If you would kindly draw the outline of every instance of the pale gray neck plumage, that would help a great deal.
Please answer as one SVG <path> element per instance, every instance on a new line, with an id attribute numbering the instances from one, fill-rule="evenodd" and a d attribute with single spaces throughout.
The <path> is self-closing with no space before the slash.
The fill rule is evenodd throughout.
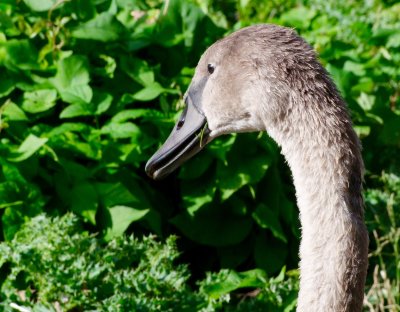
<path id="1" fill-rule="evenodd" d="M 292 171 L 300 215 L 302 230 L 302 239 L 300 249 L 300 269 L 301 275 L 298 302 L 298 311 L 326 311 L 339 312 L 361 311 L 363 299 L 367 260 L 368 237 L 363 220 L 362 177 L 363 164 L 360 152 L 360 146 L 343 102 L 328 79 L 328 87 L 318 88 L 319 83 L 309 84 L 308 97 L 300 96 L 295 87 L 289 99 L 290 107 L 273 126 L 266 125 L 267 131 L 282 146 L 282 151 Z"/>

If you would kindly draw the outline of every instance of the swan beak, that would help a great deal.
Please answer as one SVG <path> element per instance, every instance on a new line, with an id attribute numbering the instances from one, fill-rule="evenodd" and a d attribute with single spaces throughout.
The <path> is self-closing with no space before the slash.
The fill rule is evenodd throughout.
<path id="1" fill-rule="evenodd" d="M 191 100 L 190 95 L 186 99 L 186 107 L 168 138 L 162 146 L 149 160 L 146 165 L 145 170 L 148 176 L 156 180 L 160 180 L 168 175 L 176 169 L 187 160 L 200 151 L 209 141 L 209 135 L 210 131 L 207 125 L 207 120 L 200 108 L 197 107 Z"/>

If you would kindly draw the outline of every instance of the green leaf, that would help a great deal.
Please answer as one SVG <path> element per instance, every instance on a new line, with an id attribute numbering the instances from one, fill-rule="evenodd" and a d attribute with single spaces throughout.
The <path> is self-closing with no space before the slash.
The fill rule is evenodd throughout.
<path id="1" fill-rule="evenodd" d="M 96 107 L 95 115 L 100 115 L 108 110 L 112 103 L 113 97 L 111 94 L 99 91 L 96 91 L 95 93 L 92 101 L 94 106 Z"/>
<path id="2" fill-rule="evenodd" d="M 343 69 L 348 72 L 352 72 L 354 75 L 362 77 L 365 76 L 366 72 L 366 71 L 363 64 L 357 63 L 349 60 L 344 63 Z"/>
<path id="3" fill-rule="evenodd" d="M 56 87 L 59 91 L 63 91 L 68 89 L 74 86 L 80 86 L 88 84 L 90 79 L 89 74 L 89 68 L 87 58 L 83 56 L 76 55 L 72 55 L 59 61 L 57 67 L 57 72 L 55 77 L 50 79 L 50 80 Z"/>
<path id="4" fill-rule="evenodd" d="M 93 96 L 93 92 L 90 86 L 88 85 L 74 85 L 66 89 L 60 90 L 60 95 L 63 101 L 64 101 L 71 104 L 87 104 L 91 102 Z"/>
<path id="5" fill-rule="evenodd" d="M 143 89 L 132 95 L 135 100 L 142 101 L 149 101 L 154 99 L 158 97 L 161 93 L 165 91 L 165 90 L 159 83 L 155 82 L 151 84 L 150 84 Z"/>
<path id="6" fill-rule="evenodd" d="M 270 229 L 275 237 L 283 241 L 283 242 L 287 243 L 287 239 L 281 226 L 278 215 L 275 211 L 271 209 L 264 204 L 260 203 L 256 208 L 252 215 L 254 219 L 258 224 L 261 227 L 265 229 Z"/>
<path id="7" fill-rule="evenodd" d="M 244 185 L 258 182 L 263 177 L 271 162 L 271 157 L 263 151 L 259 152 L 249 146 L 254 146 L 254 142 L 250 142 L 250 137 L 243 137 L 243 134 L 241 137 L 227 156 L 226 163 L 218 162 L 217 169 L 218 185 L 221 192 L 222 201 L 227 199 Z"/>
<path id="8" fill-rule="evenodd" d="M 129 206 L 139 210 L 147 210 L 151 207 L 141 188 L 136 182 L 130 181 L 131 185 L 132 184 L 130 189 L 126 186 L 120 182 L 116 183 L 97 183 L 96 188 L 103 206 L 107 208 L 120 205 L 124 206 L 129 205 Z"/>
<path id="9" fill-rule="evenodd" d="M 109 134 L 112 138 L 116 139 L 127 138 L 135 138 L 139 136 L 141 132 L 139 127 L 134 124 L 129 122 L 124 122 L 126 123 L 111 123 L 102 127 L 101 129 L 101 133 L 104 134 Z"/>
<path id="10" fill-rule="evenodd" d="M 57 0 L 23 0 L 28 7 L 34 11 L 40 12 L 47 11 L 53 7 L 57 2 Z"/>
<path id="11" fill-rule="evenodd" d="M 143 218 L 149 211 L 149 209 L 141 210 L 126 206 L 119 205 L 113 207 L 107 208 L 111 218 L 111 223 L 109 227 L 106 232 L 106 239 L 110 239 L 114 237 L 121 236 L 129 226 L 132 222 L 137 221 Z"/>
<path id="12" fill-rule="evenodd" d="M 17 121 L 24 121 L 28 120 L 28 119 L 24 112 L 19 106 L 14 103 L 10 101 L 7 101 L 2 107 L 2 113 L 8 120 Z"/>
<path id="13" fill-rule="evenodd" d="M 267 239 L 266 235 L 259 234 L 256 239 L 255 246 L 254 256 L 256 263 L 257 267 L 263 269 L 270 275 L 277 273 L 285 264 L 286 259 L 288 251 L 287 245 L 280 241 L 273 238 Z"/>
<path id="14" fill-rule="evenodd" d="M 71 205 L 71 210 L 80 215 L 94 225 L 97 223 L 95 218 L 98 207 L 98 198 L 97 193 L 94 186 L 90 183 L 84 181 L 73 186 L 70 193 Z"/>
<path id="15" fill-rule="evenodd" d="M 30 92 L 25 92 L 23 98 L 24 98 L 23 102 L 22 107 L 26 112 L 33 113 L 38 113 L 46 111 L 55 106 L 56 102 L 57 94 L 56 90 L 52 89 L 41 89 L 43 90 L 38 90 Z"/>
<path id="16" fill-rule="evenodd" d="M 226 246 L 236 244 L 242 241 L 247 236 L 250 231 L 252 226 L 251 218 L 235 215 L 225 207 L 220 207 L 217 211 L 211 206 L 204 206 L 196 212 L 195 216 L 191 216 L 186 212 L 181 213 L 172 219 L 171 222 L 190 239 L 201 244 L 212 246 Z"/>
<path id="17" fill-rule="evenodd" d="M 207 149 L 201 153 L 197 155 L 183 165 L 181 170 L 180 171 L 179 178 L 183 180 L 192 180 L 197 179 L 209 168 L 211 163 L 213 159 Z M 184 185 L 186 184 L 185 182 Z"/>
<path id="18" fill-rule="evenodd" d="M 0 42 L 0 64 L 4 63 L 5 66 L 11 70 L 16 71 L 32 70 L 36 70 L 40 69 L 38 61 L 38 52 L 30 41 L 26 39 L 19 40 L 12 39 L 4 43 Z"/>
<path id="19" fill-rule="evenodd" d="M 313 18 L 315 17 L 317 12 L 304 6 L 298 6 L 286 12 L 281 16 L 280 20 L 284 23 L 293 27 L 299 28 L 301 29 L 305 29 L 309 27 Z"/>
<path id="20" fill-rule="evenodd" d="M 363 92 L 362 91 L 360 95 L 357 99 L 357 102 L 364 111 L 370 111 L 373 107 L 375 103 L 376 97 L 373 95 L 369 95 Z"/>
<path id="21" fill-rule="evenodd" d="M 68 118 L 72 118 L 82 116 L 89 116 L 93 114 L 89 108 L 90 107 L 89 105 L 81 104 L 73 104 L 68 106 L 60 113 L 60 118 L 63 119 Z"/>
<path id="22" fill-rule="evenodd" d="M 72 31 L 72 36 L 77 38 L 95 40 L 104 42 L 108 42 L 118 40 L 124 29 L 123 25 L 116 19 L 114 15 L 108 12 L 103 12 L 92 19 L 85 23 L 81 24 Z"/>
<path id="23" fill-rule="evenodd" d="M 209 178 L 198 179 L 194 181 L 184 181 L 181 183 L 182 191 L 182 197 L 184 206 L 190 215 L 196 214 L 196 211 L 206 204 L 211 202 L 213 200 L 216 190 L 215 175 L 211 175 Z"/>
<path id="24" fill-rule="evenodd" d="M 15 88 L 15 81 L 7 76 L 4 72 L 0 72 L 0 98 L 9 95 Z"/>
<path id="25" fill-rule="evenodd" d="M 9 159 L 10 161 L 19 162 L 27 159 L 30 157 L 42 147 L 48 140 L 48 138 L 40 138 L 32 134 L 29 134 L 28 136 L 22 143 L 19 147 L 17 151 L 17 155 L 10 158 Z"/>
<path id="26" fill-rule="evenodd" d="M 218 280 L 218 282 L 211 283 L 206 285 L 202 287 L 202 290 L 209 295 L 212 299 L 217 299 L 224 295 L 241 288 L 245 288 L 249 287 L 254 288 L 260 288 L 264 287 L 267 283 L 267 275 L 263 270 L 259 269 L 254 269 L 249 271 L 241 272 L 236 272 L 232 270 L 225 271 L 228 274 L 220 274 L 224 271 L 218 274 L 223 275 L 222 280 Z"/>
<path id="27" fill-rule="evenodd" d="M 157 110 L 151 109 L 145 108 L 147 109 L 132 109 L 124 110 L 119 112 L 114 116 L 112 118 L 112 123 L 121 123 L 126 121 L 130 119 L 146 118 L 154 120 L 155 119 L 165 118 L 164 114 Z"/>

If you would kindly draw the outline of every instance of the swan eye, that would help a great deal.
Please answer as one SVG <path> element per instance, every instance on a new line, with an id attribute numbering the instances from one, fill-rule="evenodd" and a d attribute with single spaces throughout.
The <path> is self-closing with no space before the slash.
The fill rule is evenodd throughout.
<path id="1" fill-rule="evenodd" d="M 209 63 L 207 67 L 209 74 L 212 74 L 214 72 L 215 68 L 215 66 L 214 65 L 210 63 L 210 65 Z"/>

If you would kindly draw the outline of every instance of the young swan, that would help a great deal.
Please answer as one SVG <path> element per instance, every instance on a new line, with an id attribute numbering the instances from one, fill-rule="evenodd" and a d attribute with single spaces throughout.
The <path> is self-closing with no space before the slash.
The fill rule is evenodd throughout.
<path id="1" fill-rule="evenodd" d="M 201 58 L 190 86 L 185 96 L 186 108 L 167 141 L 145 166 L 147 174 L 156 179 L 162 178 L 200 150 L 207 143 L 217 136 L 228 133 L 265 130 L 279 145 L 292 171 L 302 227 L 302 237 L 300 249 L 300 288 L 297 310 L 310 312 L 345 311 L 361 311 L 367 267 L 368 237 L 363 220 L 362 180 L 363 166 L 358 139 L 354 131 L 344 102 L 326 71 L 321 65 L 311 47 L 291 29 L 272 25 L 256 25 L 238 31 L 212 45 Z"/>

